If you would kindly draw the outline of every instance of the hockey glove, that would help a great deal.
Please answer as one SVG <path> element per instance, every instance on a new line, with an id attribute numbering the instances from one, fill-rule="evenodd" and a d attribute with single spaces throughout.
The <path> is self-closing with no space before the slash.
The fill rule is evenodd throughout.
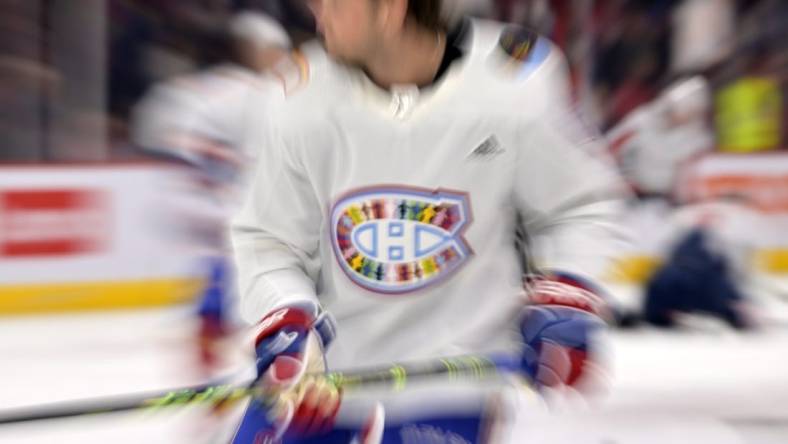
<path id="1" fill-rule="evenodd" d="M 257 326 L 256 346 L 257 366 L 259 382 L 267 398 L 277 400 L 273 402 L 256 400 L 251 403 L 237 432 L 234 443 L 253 443 L 270 439 L 274 442 L 284 436 L 308 436 L 319 435 L 331 429 L 340 405 L 341 395 L 335 387 L 323 378 L 315 375 L 325 373 L 326 369 L 323 352 L 335 335 L 333 319 L 324 313 L 320 314 L 316 304 L 305 304 L 275 310 L 264 318 Z"/>
<path id="2" fill-rule="evenodd" d="M 531 282 L 530 305 L 526 307 L 521 318 L 520 329 L 524 342 L 524 349 L 521 364 L 527 378 L 538 386 L 554 387 L 564 385 L 574 386 L 593 365 L 591 345 L 591 335 L 605 327 L 604 319 L 606 307 L 605 301 L 576 280 L 566 277 L 540 278 Z"/>

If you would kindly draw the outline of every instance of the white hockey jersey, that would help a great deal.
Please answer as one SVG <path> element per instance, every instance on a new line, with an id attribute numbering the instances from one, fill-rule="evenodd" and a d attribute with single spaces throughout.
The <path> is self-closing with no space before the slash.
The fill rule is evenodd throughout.
<path id="1" fill-rule="evenodd" d="M 156 84 L 135 107 L 132 118 L 131 133 L 133 142 L 147 152 L 178 160 L 193 167 L 187 177 L 189 181 L 176 190 L 166 190 L 171 194 L 180 196 L 177 203 L 187 208 L 180 211 L 183 217 L 197 227 L 192 230 L 180 226 L 180 233 L 198 232 L 197 239 L 190 239 L 191 244 L 207 243 L 212 250 L 216 240 L 225 240 L 229 219 L 239 211 L 260 145 L 252 141 L 259 140 L 259 131 L 268 126 L 260 123 L 269 119 L 283 97 L 280 82 L 273 76 L 258 73 L 237 65 L 225 64 Z M 221 250 L 226 250 L 227 242 L 220 242 Z M 181 191 L 196 187 L 191 193 Z"/>
<path id="2" fill-rule="evenodd" d="M 666 195 L 672 194 L 682 165 L 689 159 L 705 151 L 710 151 L 714 145 L 714 137 L 711 129 L 707 124 L 707 116 L 711 106 L 710 87 L 706 79 L 696 76 L 674 82 L 656 99 L 636 109 L 606 134 L 613 155 L 618 162 L 620 171 L 633 187 L 644 193 Z"/>
<path id="3" fill-rule="evenodd" d="M 463 42 L 464 55 L 436 85 L 422 89 L 407 85 L 382 90 L 361 73 L 329 60 L 319 48 L 306 49 L 310 80 L 290 94 L 260 152 L 259 167 L 244 209 L 233 223 L 233 240 L 240 277 L 245 318 L 254 323 L 271 310 L 301 300 L 317 301 L 338 319 L 337 337 L 327 354 L 329 367 L 342 368 L 457 354 L 509 351 L 516 346 L 515 319 L 523 303 L 522 271 L 514 236 L 520 226 L 528 235 L 531 258 L 540 266 L 594 278 L 602 272 L 616 239 L 613 221 L 620 202 L 621 183 L 608 163 L 590 154 L 573 124 L 564 127 L 571 112 L 563 56 L 549 41 L 478 20 L 470 25 Z"/>
<path id="4" fill-rule="evenodd" d="M 188 137 L 209 139 L 232 150 L 242 150 L 244 138 L 248 136 L 246 126 L 250 120 L 247 116 L 256 115 L 258 120 L 261 113 L 268 114 L 269 103 L 280 95 L 276 80 L 235 65 L 227 64 L 178 78 L 155 86 L 134 109 L 134 135 L 137 143 L 147 148 L 154 149 L 183 150 L 178 155 L 189 160 L 201 153 L 189 150 L 190 146 L 185 146 Z"/>

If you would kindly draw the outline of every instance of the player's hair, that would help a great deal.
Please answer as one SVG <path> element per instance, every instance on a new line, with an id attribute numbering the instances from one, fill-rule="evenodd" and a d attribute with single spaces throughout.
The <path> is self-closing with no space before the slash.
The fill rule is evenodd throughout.
<path id="1" fill-rule="evenodd" d="M 442 18 L 442 0 L 408 0 L 408 16 L 422 27 L 432 30 L 439 30 L 443 28 L 444 24 Z"/>
<path id="2" fill-rule="evenodd" d="M 419 25 L 429 30 L 440 30 L 445 28 L 442 13 L 442 8 L 443 0 L 408 0 L 408 4 L 407 17 Z"/>

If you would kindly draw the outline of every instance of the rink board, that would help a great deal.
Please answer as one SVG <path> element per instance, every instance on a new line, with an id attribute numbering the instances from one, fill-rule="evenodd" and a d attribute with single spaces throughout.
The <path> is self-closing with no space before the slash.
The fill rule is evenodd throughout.
<path id="1" fill-rule="evenodd" d="M 198 278 L 180 278 L 131 281 L 62 283 L 58 284 L 38 284 L 0 287 L 0 314 L 27 314 L 53 312 L 66 312 L 144 307 L 151 307 L 191 302 L 204 285 L 203 280 Z"/>
<path id="2" fill-rule="evenodd" d="M 193 299 L 198 292 L 204 267 L 200 260 L 205 254 L 200 241 L 190 230 L 201 209 L 202 202 L 184 170 L 151 163 L 130 164 L 0 167 L 0 314 L 9 314 L 166 305 Z"/>
<path id="3" fill-rule="evenodd" d="M 682 167 L 676 187 L 676 197 L 678 202 L 690 204 L 728 199 L 735 199 L 750 215 L 750 223 L 733 220 L 731 224 L 750 249 L 747 260 L 754 273 L 769 275 L 777 278 L 788 275 L 788 154 L 773 151 L 750 155 L 709 153 L 690 160 Z M 675 222 L 674 217 L 679 211 L 666 203 L 660 208 L 661 201 L 652 200 L 633 203 L 625 212 L 621 223 L 634 235 L 630 246 L 621 253 L 607 274 L 608 280 L 624 284 L 643 284 L 661 264 L 662 258 L 674 240 Z"/>

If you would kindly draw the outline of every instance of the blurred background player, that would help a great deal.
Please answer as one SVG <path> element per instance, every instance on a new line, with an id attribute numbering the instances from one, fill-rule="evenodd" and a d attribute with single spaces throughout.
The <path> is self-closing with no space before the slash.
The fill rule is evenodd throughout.
<path id="1" fill-rule="evenodd" d="M 734 129 L 763 119 L 746 112 L 737 113 L 738 117 L 721 125 L 720 117 L 713 118 L 729 89 L 737 87 L 725 85 L 731 68 L 724 63 L 735 49 L 734 23 L 737 5 L 732 1 L 689 0 L 677 5 L 665 17 L 670 20 L 671 37 L 662 41 L 671 44 L 660 63 L 664 68 L 662 92 L 651 91 L 649 99 L 642 98 L 639 105 L 626 107 L 606 135 L 619 168 L 638 198 L 630 200 L 625 221 L 634 231 L 650 233 L 635 240 L 636 248 L 653 251 L 655 260 L 642 272 L 642 293 L 632 305 L 634 317 L 625 316 L 625 324 L 639 317 L 662 327 L 692 324 L 678 321 L 700 313 L 713 316 L 736 328 L 754 327 L 752 299 L 748 293 L 756 271 L 752 257 L 759 234 L 765 231 L 764 219 L 756 203 L 747 196 L 749 190 L 719 190 L 710 195 L 687 197 L 684 189 L 696 180 L 687 173 L 688 167 L 726 145 L 726 135 L 741 132 Z M 759 138 L 753 133 L 740 137 L 751 142 Z M 697 25 L 701 20 L 709 24 L 708 29 Z M 734 83 L 749 85 L 746 80 Z M 765 135 L 770 131 L 756 131 Z"/>
<path id="2" fill-rule="evenodd" d="M 132 132 L 135 143 L 150 154 L 190 167 L 193 173 L 195 196 L 203 202 L 185 214 L 183 229 L 191 226 L 194 232 L 189 241 L 204 245 L 207 259 L 207 284 L 199 303 L 200 330 L 199 335 L 200 362 L 209 375 L 219 363 L 218 343 L 237 320 L 233 269 L 227 258 L 226 232 L 228 219 L 240 204 L 248 179 L 248 166 L 258 157 L 256 140 L 264 131 L 281 95 L 283 78 L 276 71 L 289 63 L 291 42 L 287 32 L 278 22 L 262 13 L 248 11 L 237 14 L 229 23 L 226 61 L 198 72 L 183 75 L 154 86 L 134 110 Z"/>
<path id="3" fill-rule="evenodd" d="M 257 364 L 262 387 L 280 398 L 274 405 L 252 401 L 234 442 L 342 442 L 379 437 L 369 442 L 487 442 L 493 390 L 477 384 L 438 384 L 434 391 L 390 396 L 380 393 L 367 396 L 372 416 L 358 415 L 345 422 L 339 410 L 353 410 L 355 398 L 343 395 L 314 372 L 465 354 L 518 353 L 522 373 L 533 387 L 575 385 L 595 371 L 592 335 L 603 327 L 607 309 L 599 277 L 619 240 L 614 222 L 624 190 L 610 163 L 591 154 L 592 135 L 575 132 L 564 57 L 554 44 L 526 29 L 479 21 L 464 21 L 451 30 L 444 25 L 440 1 L 372 0 L 312 1 L 327 55 L 316 45 L 305 50 L 309 64 L 309 82 L 286 99 L 271 128 L 245 208 L 234 222 L 233 239 L 242 290 L 242 309 L 248 321 L 256 323 Z M 537 267 L 525 302 L 516 233 L 524 233 L 527 258 Z"/>
<path id="4" fill-rule="evenodd" d="M 636 108 L 606 134 L 610 144 L 610 149 L 621 171 L 635 193 L 645 199 L 668 199 L 673 195 L 681 167 L 695 156 L 712 151 L 714 144 L 714 134 L 707 118 L 712 108 L 710 87 L 707 80 L 700 75 L 679 80 L 670 85 L 654 100 Z"/>
<path id="5" fill-rule="evenodd" d="M 622 319 L 625 326 L 641 318 L 653 324 L 665 327 L 677 326 L 682 315 L 702 313 L 716 317 L 737 328 L 753 326 L 745 290 L 752 272 L 748 257 L 754 246 L 752 232 L 746 226 L 759 227 L 757 211 L 744 201 L 719 198 L 678 207 L 678 187 L 681 183 L 681 169 L 694 159 L 713 150 L 715 139 L 708 117 L 712 109 L 711 88 L 706 76 L 695 74 L 675 81 L 652 101 L 638 107 L 607 133 L 611 151 L 620 170 L 637 197 L 630 202 L 627 219 L 635 223 L 662 227 L 640 242 L 658 245 L 659 265 L 644 282 L 642 302 Z"/>
<path id="6" fill-rule="evenodd" d="M 749 233 L 764 229 L 764 223 L 757 210 L 748 202 L 729 197 L 694 203 L 676 210 L 667 221 L 673 231 L 666 245 L 663 264 L 656 270 L 647 283 L 642 317 L 649 323 L 663 327 L 682 325 L 682 315 L 699 314 L 715 317 L 734 328 L 743 329 L 755 327 L 753 300 L 748 294 L 755 272 L 750 263 L 750 257 L 754 248 L 753 236 Z"/>

